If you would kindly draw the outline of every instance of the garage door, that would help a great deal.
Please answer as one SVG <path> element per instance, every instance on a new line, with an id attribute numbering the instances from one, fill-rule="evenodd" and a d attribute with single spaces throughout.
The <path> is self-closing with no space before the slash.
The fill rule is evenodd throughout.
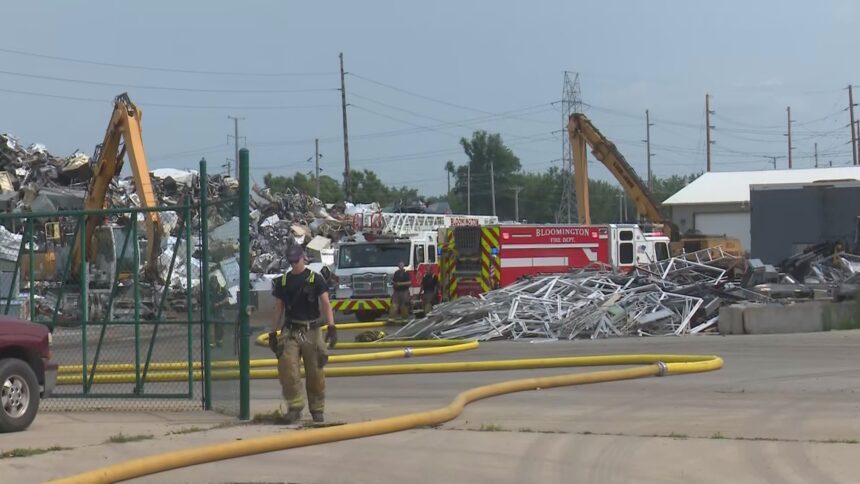
<path id="1" fill-rule="evenodd" d="M 742 245 L 743 250 L 749 251 L 751 246 L 750 229 L 750 214 L 747 212 L 728 212 L 726 213 L 696 213 L 694 221 L 696 230 L 703 234 L 712 235 L 725 235 L 738 238 Z"/>

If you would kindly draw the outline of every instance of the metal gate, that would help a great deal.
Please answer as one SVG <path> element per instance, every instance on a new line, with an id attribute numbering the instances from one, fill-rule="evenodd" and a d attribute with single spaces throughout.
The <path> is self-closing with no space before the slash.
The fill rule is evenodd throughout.
<path id="1" fill-rule="evenodd" d="M 243 296 L 239 281 L 247 280 L 249 264 L 240 265 L 248 244 L 248 236 L 232 226 L 248 225 L 248 190 L 246 184 L 230 194 L 221 194 L 209 203 L 210 182 L 205 175 L 205 162 L 201 162 L 201 177 L 184 193 L 179 204 L 154 208 L 113 208 L 101 210 L 63 210 L 55 212 L 0 214 L 0 312 L 47 325 L 53 332 L 53 356 L 60 366 L 57 388 L 43 406 L 49 410 L 187 410 L 215 408 L 239 416 L 247 407 L 247 392 L 241 393 L 242 381 L 219 382 L 214 395 L 210 375 L 212 356 L 230 366 L 247 367 L 247 340 L 242 359 L 242 338 L 247 339 L 247 317 L 242 333 L 238 308 Z M 147 235 L 146 223 L 153 218 L 159 219 L 160 242 Z M 213 233 L 222 235 L 213 249 Z M 87 222 L 98 227 L 87 231 Z M 159 242 L 152 252 L 148 244 Z M 247 169 L 247 150 L 242 159 Z"/>

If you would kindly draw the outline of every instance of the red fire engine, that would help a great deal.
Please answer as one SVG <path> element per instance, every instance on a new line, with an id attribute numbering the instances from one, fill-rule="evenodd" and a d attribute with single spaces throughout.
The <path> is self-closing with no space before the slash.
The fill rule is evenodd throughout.
<path id="1" fill-rule="evenodd" d="M 584 225 L 526 225 L 513 224 L 473 227 L 452 227 L 439 230 L 440 264 L 440 279 L 445 299 L 451 299 L 466 295 L 474 295 L 508 285 L 527 275 L 561 273 L 590 266 L 605 265 L 616 271 L 629 271 L 639 264 L 647 264 L 669 258 L 669 237 L 659 233 L 644 233 L 639 226 L 630 224 Z"/>

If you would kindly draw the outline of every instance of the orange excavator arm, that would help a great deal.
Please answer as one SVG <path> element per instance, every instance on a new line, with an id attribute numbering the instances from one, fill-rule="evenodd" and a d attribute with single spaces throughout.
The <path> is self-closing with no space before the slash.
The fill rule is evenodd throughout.
<path id="1" fill-rule="evenodd" d="M 586 145 L 591 146 L 593 155 L 607 167 L 634 203 L 639 214 L 651 223 L 662 224 L 668 236 L 672 236 L 672 224 L 664 219 L 658 204 L 653 198 L 646 186 L 613 143 L 600 133 L 583 113 L 574 113 L 569 117 L 568 132 L 574 166 L 574 176 L 578 213 L 578 223 L 583 224 L 591 224 L 588 185 L 588 172 L 586 154 Z"/>
<path id="2" fill-rule="evenodd" d="M 137 194 L 143 208 L 157 207 L 157 202 L 150 176 L 142 139 L 141 120 L 142 112 L 130 99 L 127 94 L 123 93 L 115 98 L 113 112 L 102 143 L 97 155 L 84 204 L 85 210 L 96 210 L 105 208 L 108 188 L 112 180 L 120 174 L 124 155 L 128 155 L 132 170 Z M 157 272 L 157 261 L 160 251 L 160 216 L 158 212 L 144 212 L 147 241 L 145 274 L 151 277 Z M 83 233 L 78 232 L 72 254 L 72 277 L 78 276 L 80 269 L 81 236 L 86 239 L 87 260 L 94 260 L 96 248 L 92 242 L 96 228 L 101 224 L 103 217 L 97 216 L 87 216 Z"/>

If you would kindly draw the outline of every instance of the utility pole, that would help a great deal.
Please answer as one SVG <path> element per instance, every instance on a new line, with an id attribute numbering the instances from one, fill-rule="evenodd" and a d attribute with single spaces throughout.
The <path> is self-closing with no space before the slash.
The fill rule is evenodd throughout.
<path id="1" fill-rule="evenodd" d="M 520 191 L 523 190 L 523 187 L 514 187 L 515 199 L 515 216 L 514 220 L 518 223 L 520 219 L 519 216 L 519 207 L 518 196 Z"/>
<path id="2" fill-rule="evenodd" d="M 792 169 L 792 152 L 791 129 L 791 114 L 790 107 L 786 107 L 787 115 L 787 128 L 788 150 L 788 169 Z"/>
<path id="3" fill-rule="evenodd" d="M 815 168 L 817 168 L 819 167 L 818 160 L 818 156 L 817 143 L 818 142 L 814 143 L 814 156 Z"/>
<path id="4" fill-rule="evenodd" d="M 652 192 L 653 190 L 652 177 L 651 160 L 650 137 L 650 127 L 654 124 L 650 123 L 649 110 L 646 109 L 645 113 L 646 115 L 646 146 L 647 168 L 647 182 L 648 190 Z"/>
<path id="5" fill-rule="evenodd" d="M 764 156 L 767 158 L 771 159 L 774 170 L 776 170 L 777 166 L 776 165 L 777 156 Z"/>
<path id="6" fill-rule="evenodd" d="M 234 137 L 235 156 L 234 158 L 236 171 L 235 175 L 238 180 L 239 174 L 239 162 L 238 164 L 239 156 L 239 131 L 238 124 L 240 120 L 244 120 L 244 117 L 240 117 L 228 116 L 228 119 L 232 119 L 234 122 L 234 132 L 233 139 Z M 228 166 L 228 174 L 230 174 L 230 170 Z"/>
<path id="7" fill-rule="evenodd" d="M 319 140 L 315 138 L 315 173 L 316 195 L 317 199 L 321 198 L 320 197 L 320 173 L 319 160 L 320 156 L 319 151 Z"/>
<path id="8" fill-rule="evenodd" d="M 858 159 L 857 164 L 860 165 L 860 120 L 855 120 L 855 130 L 857 142 L 857 153 Z"/>
<path id="9" fill-rule="evenodd" d="M 348 136 L 347 115 L 346 106 L 347 108 L 345 89 L 345 74 L 343 60 L 343 54 L 339 53 L 341 89 L 342 106 L 343 131 L 344 153 L 344 185 L 345 199 L 351 200 L 350 173 L 350 164 L 349 157 Z"/>
<path id="10" fill-rule="evenodd" d="M 857 135 L 855 129 L 855 122 L 853 94 L 852 85 L 848 84 L 849 104 L 850 123 L 851 131 L 851 139 L 852 153 L 853 165 L 858 165 L 857 139 Z"/>
<path id="11" fill-rule="evenodd" d="M 471 160 L 467 165 L 467 214 L 471 216 Z"/>
<path id="12" fill-rule="evenodd" d="M 711 171 L 711 145 L 712 143 L 710 134 L 712 127 L 710 123 L 710 116 L 712 113 L 709 100 L 710 96 L 706 93 L 705 99 L 706 117 L 705 122 L 706 120 L 706 171 L 709 172 Z"/>
<path id="13" fill-rule="evenodd" d="M 490 163 L 490 183 L 491 187 L 492 207 L 492 215 L 496 217 L 496 200 L 495 195 L 494 172 L 494 164 L 491 158 Z"/>

